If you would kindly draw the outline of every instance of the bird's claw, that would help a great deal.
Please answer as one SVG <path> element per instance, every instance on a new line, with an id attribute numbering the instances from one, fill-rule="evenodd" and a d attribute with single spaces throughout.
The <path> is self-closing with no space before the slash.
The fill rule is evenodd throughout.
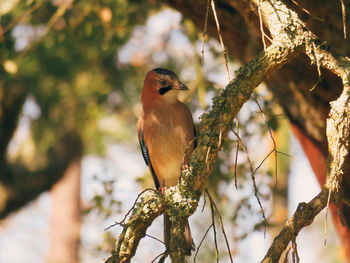
<path id="1" fill-rule="evenodd" d="M 161 187 L 159 187 L 158 190 L 160 193 L 164 194 L 166 189 L 168 188 L 164 186 Z"/>

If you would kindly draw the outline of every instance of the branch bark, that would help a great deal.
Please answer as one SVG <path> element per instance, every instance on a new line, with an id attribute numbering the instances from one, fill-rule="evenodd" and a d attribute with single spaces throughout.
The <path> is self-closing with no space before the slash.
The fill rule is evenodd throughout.
<path id="1" fill-rule="evenodd" d="M 324 188 L 321 192 L 308 203 L 299 203 L 298 207 L 292 217 L 286 222 L 284 226 L 280 232 L 275 238 L 267 253 L 261 263 L 266 263 L 279 262 L 280 257 L 287 247 L 290 242 L 291 241 L 296 238 L 296 237 L 303 227 L 310 225 L 313 221 L 316 216 L 326 207 L 328 198 L 328 190 Z"/>
<path id="2" fill-rule="evenodd" d="M 112 251 L 112 255 L 104 262 L 109 263 L 119 263 L 130 262 L 130 260 L 134 255 L 136 251 L 138 245 L 140 241 L 146 234 L 148 228 L 157 217 L 165 212 L 166 208 L 163 196 L 159 193 L 155 191 L 152 191 L 147 193 L 135 206 L 132 211 L 132 213 L 126 224 L 124 225 L 123 230 L 117 241 L 116 248 Z"/>

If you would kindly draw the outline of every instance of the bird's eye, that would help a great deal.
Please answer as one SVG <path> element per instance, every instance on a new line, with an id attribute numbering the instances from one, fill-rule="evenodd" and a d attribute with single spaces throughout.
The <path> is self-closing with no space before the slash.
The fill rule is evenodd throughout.
<path id="1" fill-rule="evenodd" d="M 167 81 L 165 80 L 160 80 L 159 83 L 163 86 L 165 86 L 167 83 Z"/>

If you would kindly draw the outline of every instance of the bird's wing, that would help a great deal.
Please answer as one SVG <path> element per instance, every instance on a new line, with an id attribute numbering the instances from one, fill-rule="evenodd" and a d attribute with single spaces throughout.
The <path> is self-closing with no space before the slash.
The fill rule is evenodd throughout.
<path id="1" fill-rule="evenodd" d="M 142 154 L 146 164 L 149 168 L 155 183 L 156 189 L 160 189 L 160 185 L 154 170 L 152 165 L 147 146 L 144 140 L 144 136 L 143 131 L 141 127 L 138 127 L 138 137 L 141 150 Z"/>
<path id="2" fill-rule="evenodd" d="M 194 150 L 197 146 L 197 135 L 195 126 L 193 123 L 193 131 L 194 137 L 193 148 Z"/>
<path id="3" fill-rule="evenodd" d="M 196 129 L 194 124 L 193 119 L 191 112 L 187 106 L 185 104 L 181 103 L 183 106 L 184 111 L 183 115 L 188 117 L 188 124 L 189 130 L 192 124 L 193 134 L 193 138 L 192 142 L 193 144 L 193 148 L 194 150 L 197 146 L 197 136 Z"/>

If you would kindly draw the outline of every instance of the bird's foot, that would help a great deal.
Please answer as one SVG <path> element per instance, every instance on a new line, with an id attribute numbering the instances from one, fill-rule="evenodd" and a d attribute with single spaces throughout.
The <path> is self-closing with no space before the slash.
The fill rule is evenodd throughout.
<path id="1" fill-rule="evenodd" d="M 182 169 L 182 170 L 186 171 L 189 170 L 189 165 L 187 164 L 183 164 Z"/>
<path id="2" fill-rule="evenodd" d="M 158 190 L 160 193 L 164 194 L 166 189 L 168 188 L 164 186 L 161 187 L 159 187 Z"/>

